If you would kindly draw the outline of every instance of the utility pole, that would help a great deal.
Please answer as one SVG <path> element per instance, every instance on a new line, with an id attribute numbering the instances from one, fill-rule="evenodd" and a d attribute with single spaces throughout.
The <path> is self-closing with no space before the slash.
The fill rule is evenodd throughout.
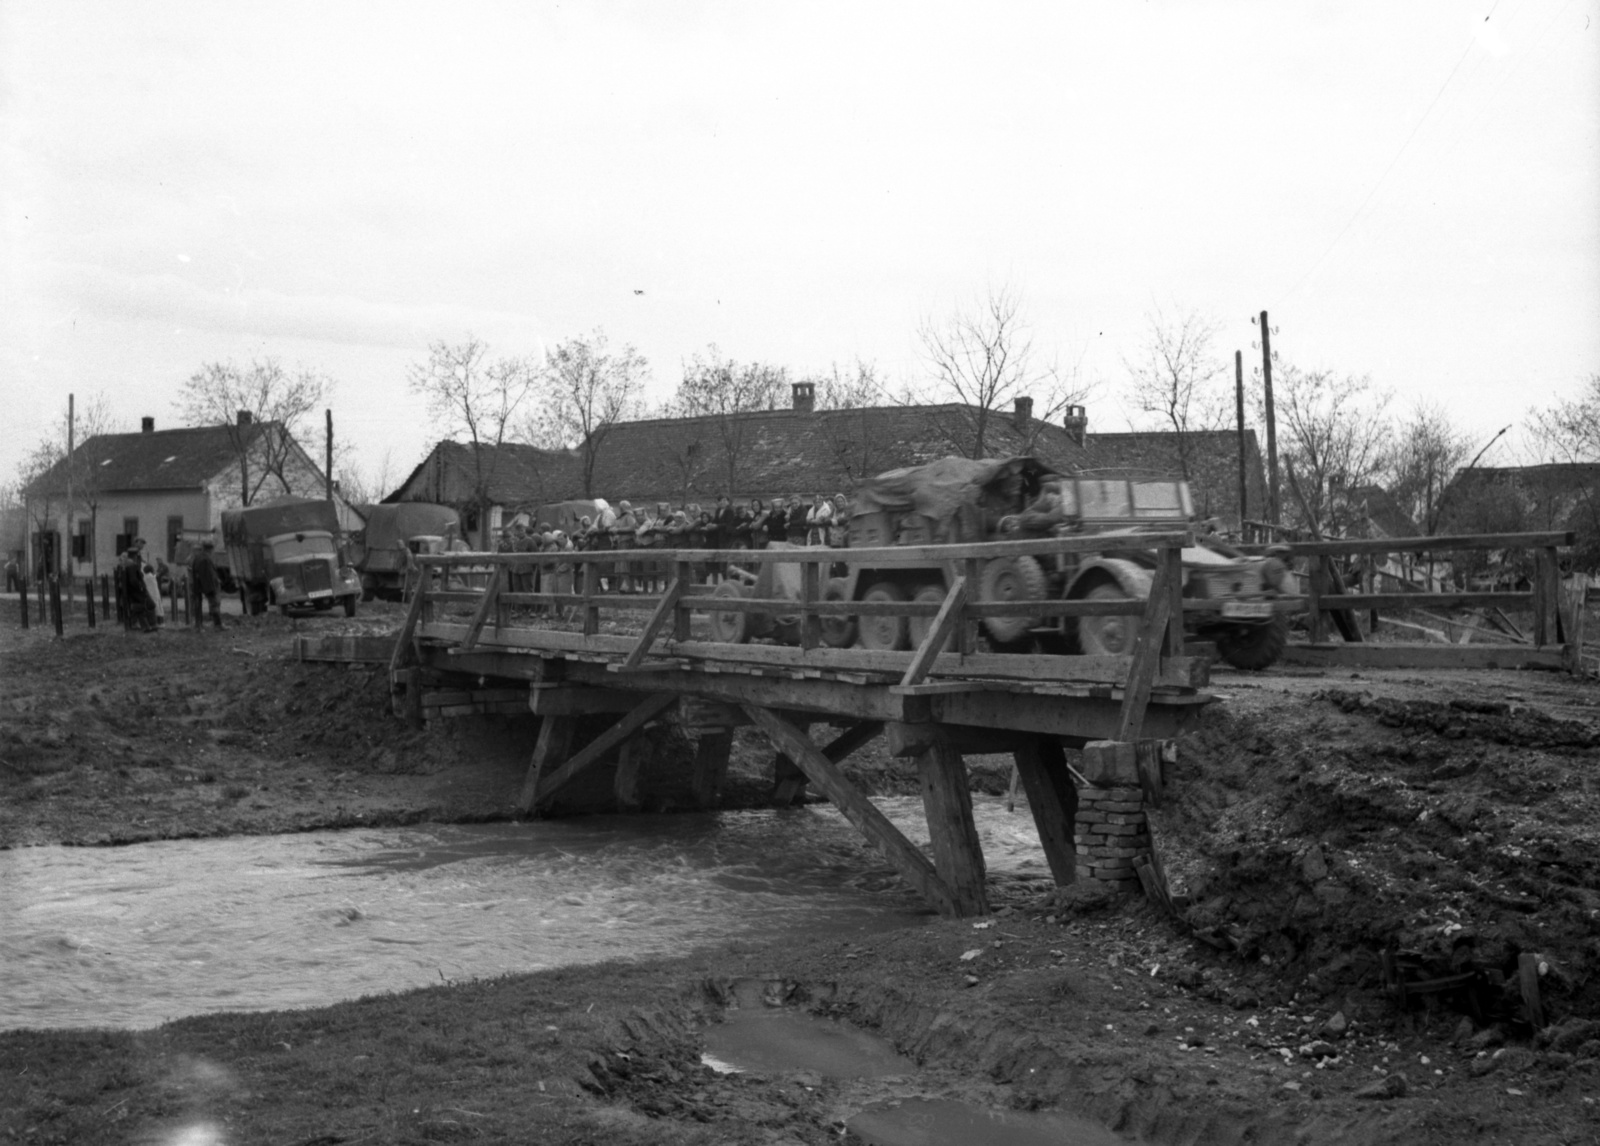
<path id="1" fill-rule="evenodd" d="M 1281 525 L 1280 492 L 1274 404 L 1272 384 L 1272 371 L 1268 311 L 1262 310 L 1259 319 L 1263 365 L 1264 394 L 1268 459 L 1268 478 L 1269 520 L 1273 526 Z"/>
<path id="2" fill-rule="evenodd" d="M 331 408 L 325 410 L 326 425 L 325 446 L 325 476 L 326 500 L 332 503 L 334 499 L 333 456 L 333 421 Z"/>
<path id="3" fill-rule="evenodd" d="M 72 566 L 73 487 L 72 481 L 74 464 L 75 436 L 75 395 L 69 393 L 67 432 L 66 480 L 65 535 L 64 540 L 68 586 L 68 596 L 69 604 L 73 599 L 72 586 L 74 581 Z"/>
<path id="4" fill-rule="evenodd" d="M 1248 514 L 1247 460 L 1244 391 L 1242 364 L 1242 351 L 1236 351 L 1235 357 L 1236 375 L 1236 398 L 1237 444 L 1239 464 L 1239 497 L 1240 537 L 1245 535 L 1245 520 Z"/>

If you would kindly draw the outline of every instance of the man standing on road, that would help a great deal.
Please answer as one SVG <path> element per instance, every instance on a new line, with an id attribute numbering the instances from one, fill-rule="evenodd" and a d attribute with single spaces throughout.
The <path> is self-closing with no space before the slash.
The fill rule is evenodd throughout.
<path id="1" fill-rule="evenodd" d="M 200 603 L 202 599 L 207 602 L 214 627 L 220 630 L 223 626 L 220 608 L 220 582 L 214 561 L 214 542 L 206 539 L 192 560 L 190 568 L 190 580 L 194 597 L 194 623 L 197 630 L 204 627 Z"/>

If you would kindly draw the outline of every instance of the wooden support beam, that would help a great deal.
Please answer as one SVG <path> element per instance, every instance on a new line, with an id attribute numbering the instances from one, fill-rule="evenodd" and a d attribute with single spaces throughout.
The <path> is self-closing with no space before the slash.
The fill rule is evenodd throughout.
<path id="1" fill-rule="evenodd" d="M 868 743 L 884 731 L 885 723 L 874 721 L 861 721 L 852 725 L 823 748 L 823 755 L 831 762 L 837 764 Z"/>
<path id="2" fill-rule="evenodd" d="M 692 610 L 686 592 L 680 592 L 678 602 L 674 612 L 674 626 L 673 639 L 677 644 L 691 640 Z M 677 561 L 674 566 L 674 580 L 681 586 L 691 586 L 693 582 L 693 571 L 691 563 L 684 561 Z"/>
<path id="3" fill-rule="evenodd" d="M 675 577 L 660 599 L 637 643 L 622 663 L 622 669 L 627 670 L 637 667 L 644 659 L 669 618 L 675 618 L 678 604 L 683 594 L 684 582 Z"/>
<path id="4" fill-rule="evenodd" d="M 536 715 L 543 717 L 570 716 L 629 712 L 639 703 L 639 694 L 633 692 L 580 685 L 562 685 L 557 687 L 532 689 L 529 693 L 529 708 Z"/>
<path id="5" fill-rule="evenodd" d="M 1411 668 L 1424 669 L 1545 668 L 1558 669 L 1563 667 L 1562 650 L 1554 648 L 1537 649 L 1519 645 L 1379 644 L 1313 646 L 1290 643 L 1279 663 L 1286 665 L 1334 668 Z"/>
<path id="6" fill-rule="evenodd" d="M 600 609 L 594 600 L 599 590 L 599 565 L 594 562 L 586 562 L 581 567 L 582 622 L 581 633 L 586 637 L 598 635 L 600 626 Z"/>
<path id="7" fill-rule="evenodd" d="M 799 803 L 803 797 L 807 776 L 786 751 L 778 750 L 774 758 L 774 782 L 771 799 L 774 806 L 783 807 Z M 809 729 L 812 721 L 809 717 L 790 715 L 788 720 L 801 736 L 806 737 L 809 743 Z"/>
<path id="8" fill-rule="evenodd" d="M 416 662 L 418 655 L 415 638 L 424 603 L 425 593 L 420 585 L 417 592 L 413 595 L 400 631 L 396 638 L 390 664 L 391 673 L 396 672 Z"/>
<path id="9" fill-rule="evenodd" d="M 697 742 L 692 774 L 691 789 L 697 805 L 702 808 L 709 808 L 719 802 L 729 765 L 733 735 L 732 729 L 721 729 L 704 733 Z"/>
<path id="10" fill-rule="evenodd" d="M 875 805 L 851 785 L 838 769 L 809 739 L 771 710 L 750 704 L 745 711 L 752 721 L 765 732 L 774 745 L 787 751 L 809 778 L 875 847 L 906 881 L 943 915 L 954 916 L 961 914 L 958 898 L 925 855 L 892 824 Z"/>
<path id="11" fill-rule="evenodd" d="M 567 758 L 577 723 L 574 718 L 563 716 L 550 716 L 542 720 L 529 766 L 518 800 L 518 807 L 525 814 L 531 812 L 535 805 L 537 790 L 542 776 Z"/>
<path id="12" fill-rule="evenodd" d="M 822 598 L 822 564 L 808 560 L 801 565 L 801 603 L 800 644 L 803 649 L 815 649 L 821 645 L 821 619 L 814 608 Z"/>
<path id="13" fill-rule="evenodd" d="M 645 743 L 636 737 L 623 742 L 618 749 L 618 761 L 613 786 L 618 812 L 631 812 L 639 810 L 641 805 L 640 790 L 640 779 L 647 752 Z"/>
<path id="14" fill-rule="evenodd" d="M 1077 809 L 1077 790 L 1067 771 L 1064 751 L 1058 742 L 1048 737 L 1034 736 L 1028 738 L 1014 750 L 1013 756 L 1051 873 L 1057 885 L 1069 885 L 1076 881 L 1076 857 L 1074 841 L 1074 825 Z"/>
<path id="15" fill-rule="evenodd" d="M 1168 622 L 1173 600 L 1171 583 L 1176 562 L 1168 560 L 1158 564 L 1140 623 L 1140 628 L 1119 717 L 1116 740 L 1130 740 L 1136 738 L 1142 726 L 1164 647 L 1168 640 Z"/>
<path id="16" fill-rule="evenodd" d="M 1310 561 L 1308 603 L 1308 614 L 1309 636 L 1312 644 L 1321 644 L 1326 642 L 1327 626 L 1327 617 L 1323 610 L 1324 598 L 1328 595 L 1329 589 L 1327 570 L 1327 559 L 1322 556 L 1313 556 Z"/>
<path id="17" fill-rule="evenodd" d="M 671 693 L 658 693 L 649 696 L 641 702 L 620 721 L 608 729 L 592 742 L 553 771 L 539 776 L 534 801 L 535 807 L 548 801 L 553 794 L 577 775 L 602 759 L 611 751 L 637 732 L 646 723 L 677 700 L 676 695 Z"/>
<path id="18" fill-rule="evenodd" d="M 922 795 L 937 872 L 955 895 L 957 917 L 988 915 L 985 864 L 974 820 L 966 772 L 961 754 L 946 741 L 940 739 L 918 757 Z"/>
<path id="19" fill-rule="evenodd" d="M 921 645 L 915 652 L 900 682 L 901 687 L 913 686 L 922 682 L 928 674 L 940 652 L 944 649 L 961 621 L 963 608 L 966 602 L 968 582 L 964 576 L 956 576 Z"/>
<path id="20" fill-rule="evenodd" d="M 1168 599 L 1167 621 L 1163 638 L 1161 653 L 1164 659 L 1183 655 L 1185 640 L 1184 622 L 1183 577 L 1180 548 L 1174 547 L 1157 552 L 1158 568 L 1165 567 Z"/>
<path id="21" fill-rule="evenodd" d="M 498 596 L 507 576 L 506 565 L 496 565 L 491 573 L 490 580 L 459 647 L 463 651 L 470 651 L 477 641 L 494 607 Z"/>

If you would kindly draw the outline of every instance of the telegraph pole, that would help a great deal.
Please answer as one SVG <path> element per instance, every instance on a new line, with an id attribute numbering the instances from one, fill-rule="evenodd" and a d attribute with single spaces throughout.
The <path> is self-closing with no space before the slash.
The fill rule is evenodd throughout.
<path id="1" fill-rule="evenodd" d="M 1242 351 L 1236 351 L 1235 355 L 1236 377 L 1236 400 L 1237 440 L 1239 475 L 1239 498 L 1240 532 L 1241 539 L 1245 534 L 1245 520 L 1248 515 L 1248 497 L 1244 385 L 1242 367 Z"/>
<path id="2" fill-rule="evenodd" d="M 1275 526 L 1281 525 L 1279 472 L 1275 425 L 1275 414 L 1272 383 L 1272 374 L 1268 312 L 1263 309 L 1259 320 L 1262 352 L 1269 482 L 1268 491 L 1270 523 Z"/>
<path id="3" fill-rule="evenodd" d="M 75 395 L 69 393 L 67 432 L 65 532 L 64 541 L 68 587 L 68 600 L 70 604 L 73 600 L 72 586 L 74 581 L 72 559 L 73 493 L 72 479 L 73 475 L 75 442 Z"/>
<path id="4" fill-rule="evenodd" d="M 334 499 L 333 458 L 333 421 L 331 408 L 325 410 L 326 425 L 325 446 L 325 478 L 326 498 L 331 504 Z"/>

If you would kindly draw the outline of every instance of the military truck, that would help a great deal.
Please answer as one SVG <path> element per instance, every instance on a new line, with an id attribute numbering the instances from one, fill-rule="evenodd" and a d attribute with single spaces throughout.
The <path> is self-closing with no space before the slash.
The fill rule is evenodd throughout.
<path id="1" fill-rule="evenodd" d="M 174 564 L 184 570 L 188 568 L 205 541 L 216 542 L 216 529 L 205 530 L 185 528 L 179 531 L 174 550 Z M 213 550 L 213 561 L 218 575 L 221 592 L 232 594 L 239 589 L 233 576 L 231 564 L 225 548 L 218 548 Z"/>
<path id="2" fill-rule="evenodd" d="M 451 540 L 460 535 L 459 514 L 451 507 L 419 502 L 402 502 L 370 506 L 364 527 L 351 536 L 353 563 L 360 577 L 362 600 L 369 601 L 375 598 L 398 601 L 403 597 L 408 570 L 412 569 L 414 555 L 447 552 Z"/>
<path id="3" fill-rule="evenodd" d="M 329 610 L 341 603 L 346 616 L 354 616 L 361 591 L 360 577 L 341 551 L 339 523 L 334 505 L 328 501 L 286 497 L 268 503 L 222 513 L 222 536 L 246 613 L 259 614 L 274 605 L 286 613 L 300 609 Z"/>
<path id="4" fill-rule="evenodd" d="M 1195 516 L 1187 482 L 1168 478 L 1106 478 L 1057 474 L 1032 457 L 978 460 L 948 458 L 879 475 L 856 490 L 848 531 L 850 549 L 914 545 L 970 543 L 1091 534 L 1105 539 L 1105 549 L 1091 553 L 1000 557 L 983 563 L 974 592 L 979 601 L 1147 598 L 1154 574 L 1155 551 L 1139 547 L 1139 534 L 1193 529 Z M 1183 597 L 1206 607 L 1185 613 L 1186 628 L 1193 636 L 1215 641 L 1223 659 L 1240 668 L 1263 669 L 1279 659 L 1287 637 L 1287 617 L 1274 603 L 1294 588 L 1281 554 L 1249 558 L 1204 535 L 1182 551 Z M 1134 615 L 1072 618 L 990 617 L 981 622 L 989 644 L 996 650 L 1121 655 L 1132 653 L 1138 629 Z M 844 571 L 826 580 L 825 600 L 942 602 L 955 569 L 948 563 L 919 567 L 877 567 L 848 560 L 848 551 L 829 550 Z M 821 637 L 829 646 L 892 650 L 918 647 L 933 617 L 863 616 L 824 618 Z M 728 613 L 713 614 L 713 632 L 718 640 L 770 636 L 788 642 L 798 638 L 797 619 Z M 727 581 L 716 593 L 799 599 L 798 566 L 768 566 L 747 586 Z"/>

